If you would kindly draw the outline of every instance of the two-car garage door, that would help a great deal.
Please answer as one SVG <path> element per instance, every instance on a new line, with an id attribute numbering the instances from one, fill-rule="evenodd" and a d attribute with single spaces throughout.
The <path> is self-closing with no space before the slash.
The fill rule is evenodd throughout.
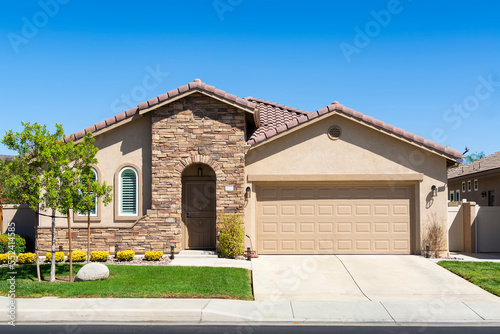
<path id="1" fill-rule="evenodd" d="M 393 187 L 371 186 L 261 186 L 257 188 L 257 230 L 258 250 L 259 254 L 410 254 L 410 219 L 411 187 L 401 186 Z"/>

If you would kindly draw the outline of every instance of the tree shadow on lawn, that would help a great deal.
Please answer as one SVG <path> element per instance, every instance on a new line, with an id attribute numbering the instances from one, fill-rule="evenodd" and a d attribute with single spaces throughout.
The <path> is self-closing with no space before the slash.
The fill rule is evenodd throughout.
<path id="1" fill-rule="evenodd" d="M 23 265 L 16 265 L 12 271 L 9 267 L 4 267 L 0 268 L 0 280 L 5 280 L 10 278 L 14 275 L 16 279 L 22 279 L 32 281 L 34 282 L 37 281 L 36 264 L 25 264 Z M 69 281 L 69 264 L 56 264 L 56 281 Z M 48 282 L 50 278 L 50 264 L 40 264 L 40 272 L 41 280 Z M 83 265 L 84 264 L 73 264 L 73 270 L 74 276 Z"/>

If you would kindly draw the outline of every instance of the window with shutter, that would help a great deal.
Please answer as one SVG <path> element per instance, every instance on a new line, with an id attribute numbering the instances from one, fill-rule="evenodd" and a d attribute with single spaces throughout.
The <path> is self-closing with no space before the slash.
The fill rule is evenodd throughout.
<path id="1" fill-rule="evenodd" d="M 132 167 L 126 167 L 121 170 L 120 176 L 120 194 L 119 213 L 124 216 L 131 215 L 137 215 L 138 208 L 137 177 L 137 172 Z"/>

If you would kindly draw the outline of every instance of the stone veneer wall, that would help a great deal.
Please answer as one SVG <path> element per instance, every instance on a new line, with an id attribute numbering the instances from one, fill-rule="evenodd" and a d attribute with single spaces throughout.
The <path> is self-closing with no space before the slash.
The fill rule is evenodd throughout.
<path id="1" fill-rule="evenodd" d="M 245 115 L 243 111 L 220 101 L 199 93 L 196 93 L 152 111 L 152 208 L 147 211 L 147 216 L 139 220 L 132 228 L 91 228 L 91 250 L 112 250 L 116 244 L 120 250 L 132 249 L 139 254 L 149 250 L 169 250 L 172 244 L 177 252 L 181 249 L 182 227 L 182 173 L 188 165 L 202 163 L 210 166 L 216 172 L 216 205 L 217 217 L 226 213 L 235 213 L 242 216 L 244 211 L 245 157 L 244 149 L 245 143 Z M 72 230 L 72 249 L 86 249 L 87 228 L 78 223 Z M 38 233 L 39 237 L 40 251 L 45 252 L 50 250 L 50 228 L 40 228 Z M 67 230 L 57 228 L 57 249 L 62 246 L 64 251 L 68 251 Z M 224 186 L 233 186 L 234 190 L 226 191 Z M 204 116 L 200 119 L 201 111 Z"/>

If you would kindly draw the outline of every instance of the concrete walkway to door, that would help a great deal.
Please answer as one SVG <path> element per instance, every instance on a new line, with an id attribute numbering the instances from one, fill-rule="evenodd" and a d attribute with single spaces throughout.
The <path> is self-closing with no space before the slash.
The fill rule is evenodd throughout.
<path id="1" fill-rule="evenodd" d="M 255 301 L 403 301 L 437 301 L 462 302 L 469 301 L 492 302 L 500 302 L 500 298 L 493 295 L 457 276 L 431 261 L 420 256 L 405 255 L 282 255 L 276 256 L 264 255 L 252 260 Z"/>

